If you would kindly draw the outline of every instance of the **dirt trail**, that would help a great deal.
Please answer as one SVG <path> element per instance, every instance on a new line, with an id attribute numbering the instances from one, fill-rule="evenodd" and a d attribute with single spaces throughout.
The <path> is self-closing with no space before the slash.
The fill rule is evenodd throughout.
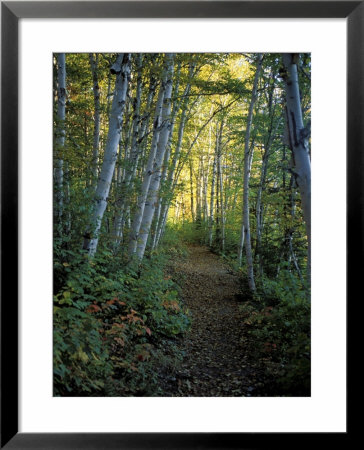
<path id="1" fill-rule="evenodd" d="M 254 396 L 255 391 L 259 385 L 259 372 L 252 364 L 247 362 L 247 356 L 244 346 L 241 341 L 242 321 L 239 311 L 239 303 L 244 297 L 239 279 L 223 262 L 218 256 L 211 253 L 206 247 L 196 246 L 189 246 L 189 256 L 186 260 L 174 261 L 173 266 L 174 278 L 180 276 L 182 288 L 182 295 L 185 306 L 189 309 L 192 325 L 190 330 L 180 344 L 180 348 L 185 356 L 180 368 L 167 385 L 166 390 L 167 395 L 178 396 Z"/>

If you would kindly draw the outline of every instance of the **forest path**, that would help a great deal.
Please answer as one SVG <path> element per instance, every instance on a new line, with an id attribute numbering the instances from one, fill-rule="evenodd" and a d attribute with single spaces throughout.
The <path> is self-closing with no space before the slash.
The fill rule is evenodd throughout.
<path id="1" fill-rule="evenodd" d="M 252 396 L 259 386 L 260 372 L 255 366 L 248 362 L 248 355 L 242 341 L 243 320 L 239 311 L 239 300 L 244 299 L 240 280 L 218 256 L 210 252 L 208 248 L 196 245 L 189 247 L 189 255 L 187 259 L 175 260 L 172 264 L 173 277 L 177 279 L 182 288 L 182 296 L 185 307 L 188 308 L 192 324 L 191 328 L 178 346 L 185 356 L 181 365 L 173 376 L 165 380 L 164 395 L 179 396 Z"/>

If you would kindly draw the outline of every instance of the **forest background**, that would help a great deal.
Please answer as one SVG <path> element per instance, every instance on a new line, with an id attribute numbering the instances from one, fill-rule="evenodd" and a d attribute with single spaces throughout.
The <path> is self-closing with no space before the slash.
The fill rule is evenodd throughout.
<path id="1" fill-rule="evenodd" d="M 281 371 L 281 381 L 289 391 L 291 383 L 304 391 L 309 384 L 310 162 L 308 146 L 310 134 L 310 55 L 184 54 L 57 54 L 55 61 L 55 151 L 54 155 L 55 205 L 54 214 L 55 296 L 54 323 L 55 389 L 60 396 L 87 393 L 91 395 L 157 395 L 155 361 L 160 357 L 158 345 L 163 337 L 171 338 L 186 331 L 189 320 L 179 301 L 177 288 L 163 275 L 164 257 L 182 253 L 181 241 L 204 243 L 227 259 L 246 283 L 246 300 L 253 298 L 257 303 L 245 303 L 246 325 L 261 325 L 253 331 L 266 347 L 277 349 L 273 336 L 279 340 L 278 362 L 286 369 Z"/>

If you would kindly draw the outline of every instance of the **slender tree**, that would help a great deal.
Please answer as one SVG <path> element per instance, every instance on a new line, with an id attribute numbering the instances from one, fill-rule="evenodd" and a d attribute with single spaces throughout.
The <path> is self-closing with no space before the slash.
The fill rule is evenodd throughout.
<path id="1" fill-rule="evenodd" d="M 245 248 L 246 252 L 247 274 L 249 288 L 253 293 L 256 289 L 255 283 L 251 240 L 250 222 L 249 209 L 249 187 L 250 171 L 252 159 L 253 147 L 251 151 L 249 146 L 251 129 L 253 118 L 253 111 L 257 96 L 258 82 L 262 65 L 263 55 L 258 53 L 257 60 L 257 64 L 251 97 L 249 108 L 245 133 L 244 152 L 244 180 L 243 203 L 243 214 L 242 233 L 244 233 Z"/>
<path id="2" fill-rule="evenodd" d="M 300 96 L 297 62 L 298 58 L 297 54 L 288 54 L 283 54 L 283 60 L 285 68 L 281 73 L 285 83 L 287 114 L 287 120 L 289 135 L 289 143 L 292 153 L 294 169 L 293 174 L 300 191 L 303 212 L 306 226 L 306 230 L 308 242 L 308 274 L 310 271 L 311 249 L 311 165 L 308 147 L 309 127 L 304 127 Z"/>
<path id="3" fill-rule="evenodd" d="M 171 98 L 173 83 L 174 55 L 173 53 L 169 54 L 166 54 L 166 69 L 165 90 L 162 113 L 162 123 L 155 160 L 153 161 L 152 176 L 150 183 L 142 218 L 137 248 L 137 256 L 140 261 L 143 258 L 147 243 L 158 198 L 160 186 L 162 165 L 164 160 L 164 156 L 167 148 L 171 126 Z"/>
<path id="4" fill-rule="evenodd" d="M 99 176 L 93 203 L 93 211 L 89 227 L 84 237 L 84 241 L 83 248 L 88 252 L 90 256 L 94 255 L 97 249 L 99 234 L 103 217 L 107 204 L 108 198 L 116 161 L 121 129 L 123 121 L 123 117 L 130 74 L 130 54 L 118 54 L 117 59 L 111 68 L 111 73 L 116 74 L 116 79 L 113 100 L 110 114 L 109 129 L 102 167 Z"/>
<path id="5" fill-rule="evenodd" d="M 224 214 L 223 211 L 223 202 L 222 169 L 221 161 L 222 157 L 222 144 L 223 130 L 225 122 L 224 123 L 224 117 L 221 121 L 219 126 L 217 126 L 216 147 L 216 238 L 217 244 L 224 252 L 225 242 L 225 233 L 223 219 Z"/>
<path id="6" fill-rule="evenodd" d="M 168 66 L 165 65 L 160 85 L 160 87 L 155 109 L 153 125 L 153 134 L 147 165 L 145 169 L 142 186 L 132 224 L 129 240 L 129 254 L 131 257 L 136 253 L 138 242 L 140 229 L 143 218 L 144 210 L 146 203 L 150 184 L 153 173 L 153 167 L 158 145 L 162 124 L 162 112 L 168 74 Z"/>
<path id="7" fill-rule="evenodd" d="M 194 63 L 191 63 L 189 69 L 188 82 L 184 92 L 181 107 L 181 113 L 178 130 L 176 147 L 172 159 L 171 167 L 170 167 L 165 184 L 169 194 L 164 200 L 162 207 L 161 214 L 162 218 L 159 225 L 155 245 L 158 245 L 160 239 L 164 231 L 166 224 L 170 203 L 171 199 L 173 198 L 175 183 L 175 175 L 180 156 L 184 134 L 186 124 L 188 120 L 187 110 L 192 80 L 196 66 Z"/>
<path id="8" fill-rule="evenodd" d="M 65 130 L 66 108 L 66 100 L 67 96 L 66 89 L 66 58 L 65 53 L 59 53 L 57 56 L 57 113 L 55 133 L 55 167 L 54 171 L 55 189 L 55 199 L 57 215 L 60 227 L 62 227 L 62 221 L 64 197 L 63 187 L 64 177 L 64 169 L 63 152 L 65 144 L 65 138 L 66 134 Z"/>
<path id="9" fill-rule="evenodd" d="M 94 55 L 94 54 L 90 52 L 89 57 L 91 70 L 92 74 L 93 84 L 94 108 L 94 120 L 93 141 L 92 164 L 92 184 L 95 184 L 97 179 L 98 173 L 99 144 L 100 138 L 100 114 L 101 110 L 100 103 L 100 89 L 98 77 L 98 64 L 99 58 L 98 54 Z"/>
<path id="10" fill-rule="evenodd" d="M 130 129 L 130 150 L 126 165 L 124 177 L 120 184 L 118 191 L 118 197 L 116 201 L 116 213 L 114 221 L 114 234 L 116 239 L 115 243 L 117 247 L 122 237 L 123 231 L 124 214 L 127 201 L 127 194 L 136 170 L 140 153 L 140 149 L 138 143 L 138 139 L 141 119 L 140 118 L 140 113 L 142 90 L 142 66 L 143 54 L 141 53 L 136 56 L 137 74 L 137 80 L 135 96 L 133 100 L 133 114 L 132 123 Z"/>

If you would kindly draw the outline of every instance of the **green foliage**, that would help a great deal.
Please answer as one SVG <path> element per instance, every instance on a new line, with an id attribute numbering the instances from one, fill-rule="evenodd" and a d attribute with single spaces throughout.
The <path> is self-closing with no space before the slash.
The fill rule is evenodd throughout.
<path id="1" fill-rule="evenodd" d="M 135 270 L 126 266 L 121 257 L 117 257 L 109 251 L 100 251 L 94 259 L 90 260 L 85 254 L 59 248 L 59 241 L 55 240 L 55 285 L 60 287 L 54 297 L 54 393 L 59 396 L 90 395 L 128 396 L 149 395 L 158 395 L 156 364 L 161 352 L 158 345 L 163 338 L 172 338 L 186 330 L 189 325 L 189 320 L 184 312 L 178 297 L 178 291 L 170 276 L 164 274 L 163 267 L 167 259 L 161 254 L 154 254 Z"/>
<path id="2" fill-rule="evenodd" d="M 170 204 L 167 228 L 157 250 L 147 250 L 141 264 L 129 264 L 127 252 L 129 233 L 141 188 L 153 136 L 153 117 L 166 54 L 143 54 L 141 68 L 137 54 L 132 55 L 132 69 L 115 172 L 101 224 L 97 254 L 91 260 L 81 249 L 83 238 L 89 233 L 96 188 L 95 169 L 100 175 L 109 127 L 109 116 L 115 80 L 109 69 L 117 54 L 98 54 L 98 77 L 100 108 L 99 152 L 95 161 L 93 142 L 95 112 L 92 74 L 88 53 L 66 55 L 67 79 L 66 121 L 57 120 L 57 98 L 54 103 L 54 133 L 65 127 L 65 146 L 54 145 L 54 161 L 62 160 L 63 182 L 55 196 L 54 223 L 54 395 L 158 395 L 158 369 L 168 367 L 173 341 L 189 327 L 189 320 L 179 299 L 179 289 L 165 269 L 166 258 L 185 258 L 187 243 L 208 245 L 244 277 L 246 270 L 244 253 L 241 268 L 236 260 L 241 231 L 243 196 L 244 140 L 257 54 L 177 54 L 175 76 L 173 80 L 172 110 L 176 112 L 168 147 L 171 159 L 165 158 L 158 199 Z M 249 197 L 251 236 L 259 304 L 246 304 L 246 325 L 256 340 L 256 352 L 261 355 L 269 354 L 279 369 L 278 383 L 282 383 L 287 391 L 303 388 L 309 377 L 309 301 L 305 290 L 292 270 L 298 270 L 305 277 L 307 269 L 307 240 L 298 190 L 292 174 L 291 154 L 285 141 L 284 82 L 278 75 L 281 64 L 281 55 L 265 53 L 254 114 L 250 145 L 253 155 L 250 172 Z M 300 89 L 305 124 L 310 120 L 310 54 L 301 54 L 300 59 Z M 137 160 L 132 159 L 133 121 L 136 115 L 138 73 L 142 78 Z M 115 221 L 123 211 L 122 237 L 116 236 Z M 184 123 L 181 150 L 177 152 L 181 119 L 185 112 L 187 119 Z M 219 174 L 214 169 L 219 141 Z M 149 242 L 159 222 L 155 215 Z M 146 100 L 152 92 L 156 86 L 150 105 Z M 128 173 L 133 173 L 130 183 L 125 182 Z M 188 96 L 184 96 L 187 84 L 191 84 Z M 64 200 L 57 205 L 58 193 Z M 56 89 L 56 65 L 53 70 Z M 190 79 L 191 64 L 195 75 Z"/>
<path id="3" fill-rule="evenodd" d="M 57 396 L 84 394 L 94 394 L 103 390 L 104 386 L 104 380 L 111 376 L 113 370 L 107 347 L 103 341 L 99 331 L 100 325 L 98 320 L 89 314 L 81 311 L 74 307 L 64 307 L 54 306 L 53 325 L 54 334 L 53 345 L 54 371 L 54 394 Z"/>
<path id="4" fill-rule="evenodd" d="M 185 245 L 187 243 L 193 243 L 198 244 L 205 243 L 206 239 L 207 228 L 204 223 L 198 223 L 190 221 L 187 222 L 170 225 L 170 229 L 175 233 L 181 243 Z"/>
<path id="5" fill-rule="evenodd" d="M 140 270 L 140 276 L 132 281 L 129 285 L 128 291 L 125 294 L 125 298 L 139 311 L 143 310 L 152 329 L 160 335 L 172 337 L 181 333 L 186 330 L 189 324 L 189 320 L 183 311 L 178 299 L 178 292 L 177 287 L 169 275 L 165 275 L 163 270 L 164 258 L 162 254 L 155 254 L 148 260 L 144 260 Z"/>
<path id="6" fill-rule="evenodd" d="M 309 293 L 306 288 L 299 279 L 296 274 L 289 270 L 289 264 L 285 264 L 281 264 L 282 267 L 277 277 L 272 280 L 264 276 L 260 287 L 259 292 L 265 303 L 274 302 L 272 303 L 279 302 L 279 304 L 284 304 L 292 306 L 301 305 L 305 307 L 309 307 Z"/>
<path id="7" fill-rule="evenodd" d="M 177 227 L 171 224 L 167 224 L 163 237 L 161 241 L 161 247 L 164 253 L 170 257 L 174 257 L 185 258 L 188 254 L 187 246 L 186 245 L 186 241 L 182 239 Z"/>
<path id="8" fill-rule="evenodd" d="M 288 270 L 282 270 L 275 281 L 264 279 L 260 288 L 260 297 L 259 302 L 248 302 L 242 305 L 241 309 L 244 318 L 243 322 L 249 336 L 254 342 L 252 349 L 256 357 L 269 357 L 275 364 L 271 367 L 276 377 L 277 389 L 285 395 L 309 395 L 310 391 L 310 302 L 308 293 L 300 284 L 299 280 Z"/>

